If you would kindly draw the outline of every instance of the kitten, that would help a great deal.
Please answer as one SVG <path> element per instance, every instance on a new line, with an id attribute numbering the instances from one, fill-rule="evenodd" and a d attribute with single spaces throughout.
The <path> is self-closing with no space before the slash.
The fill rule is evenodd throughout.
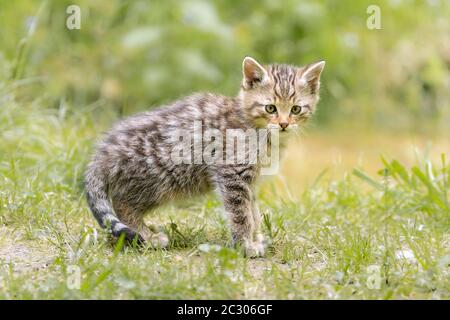
<path id="1" fill-rule="evenodd" d="M 301 67 L 274 64 L 263 66 L 249 56 L 243 60 L 243 80 L 238 97 L 232 98 L 209 93 L 195 94 L 158 109 L 133 116 L 120 122 L 110 131 L 99 145 L 86 171 L 85 181 L 88 204 L 98 223 L 117 237 L 123 234 L 128 242 L 148 243 L 155 247 L 165 247 L 169 243 L 166 235 L 145 225 L 143 219 L 146 212 L 179 197 L 189 197 L 213 190 L 218 192 L 229 220 L 233 243 L 243 248 L 246 255 L 252 257 L 263 256 L 265 249 L 260 227 L 260 216 L 255 199 L 255 185 L 261 170 L 260 163 L 247 163 L 241 164 L 193 162 L 175 163 L 171 157 L 180 138 L 174 132 L 192 132 L 194 123 L 200 123 L 202 129 L 213 129 L 225 135 L 229 129 L 277 129 L 281 138 L 311 116 L 319 98 L 320 76 L 325 64 L 324 60 Z M 195 150 L 198 143 L 191 139 L 189 143 L 189 151 Z M 217 147 L 212 153 L 221 151 Z"/>

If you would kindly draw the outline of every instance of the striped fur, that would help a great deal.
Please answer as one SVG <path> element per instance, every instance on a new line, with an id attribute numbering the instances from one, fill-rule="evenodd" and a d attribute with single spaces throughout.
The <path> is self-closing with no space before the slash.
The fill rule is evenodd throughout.
<path id="1" fill-rule="evenodd" d="M 260 171 L 260 164 L 176 164 L 172 161 L 171 152 L 177 143 L 172 136 L 178 129 L 193 132 L 194 123 L 201 123 L 203 128 L 215 129 L 225 134 L 227 129 L 247 129 L 280 126 L 283 121 L 289 122 L 286 132 L 308 118 L 314 111 L 318 99 L 319 79 L 323 66 L 322 62 L 299 68 L 286 65 L 269 65 L 264 67 L 251 58 L 245 58 L 243 65 L 244 78 L 238 97 L 232 98 L 209 93 L 195 94 L 149 112 L 142 113 L 121 121 L 112 128 L 98 145 L 85 174 L 86 193 L 89 207 L 101 227 L 106 228 L 116 237 L 123 234 L 128 241 L 148 242 L 156 247 L 164 247 L 169 243 L 166 236 L 147 227 L 143 221 L 144 214 L 160 205 L 181 197 L 190 197 L 214 190 L 219 194 L 229 219 L 233 243 L 242 246 L 248 256 L 260 256 L 264 254 L 264 247 L 260 229 L 260 217 L 255 199 L 255 187 Z M 277 109 L 277 114 L 268 114 L 265 110 L 266 104 L 274 104 Z M 288 112 L 295 105 L 301 106 L 302 112 L 296 116 Z M 192 150 L 203 142 L 192 140 Z"/>

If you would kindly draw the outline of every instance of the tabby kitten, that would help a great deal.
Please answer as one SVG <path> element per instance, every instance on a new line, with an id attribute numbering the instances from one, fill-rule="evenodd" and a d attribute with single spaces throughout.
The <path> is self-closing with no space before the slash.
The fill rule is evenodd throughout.
<path id="1" fill-rule="evenodd" d="M 220 197 L 229 220 L 233 243 L 243 248 L 246 255 L 251 257 L 264 256 L 265 249 L 260 227 L 260 216 L 255 199 L 255 184 L 262 168 L 259 163 L 230 164 L 226 163 L 173 163 L 171 156 L 178 139 L 172 134 L 179 130 L 192 131 L 194 122 L 201 123 L 202 129 L 213 129 L 225 134 L 228 129 L 256 129 L 277 128 L 281 139 L 313 114 L 319 96 L 320 76 L 326 62 L 322 61 L 301 67 L 276 64 L 263 66 L 252 58 L 246 57 L 243 62 L 243 80 L 239 94 L 234 98 L 209 93 L 195 94 L 158 109 L 133 116 L 118 123 L 99 144 L 85 175 L 87 199 L 91 211 L 101 227 L 106 228 L 116 237 L 124 234 L 126 241 L 150 244 L 155 247 L 165 247 L 168 243 L 168 236 L 144 224 L 144 214 L 162 204 L 183 196 L 188 197 L 216 190 Z M 193 151 L 198 143 L 194 139 L 190 142 Z"/>

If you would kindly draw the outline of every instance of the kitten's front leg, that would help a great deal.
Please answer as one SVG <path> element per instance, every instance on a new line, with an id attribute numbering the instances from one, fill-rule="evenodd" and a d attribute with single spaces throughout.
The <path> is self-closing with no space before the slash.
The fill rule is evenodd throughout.
<path id="1" fill-rule="evenodd" d="M 225 210 L 230 221 L 230 225 L 233 242 L 236 245 L 241 245 L 245 251 L 245 254 L 250 257 L 259 257 L 264 255 L 264 247 L 254 240 L 255 232 L 255 219 L 253 213 L 253 193 L 248 183 L 236 176 L 232 176 L 228 178 L 222 178 L 219 183 L 219 187 L 222 197 Z"/>
<path id="2" fill-rule="evenodd" d="M 265 248 L 266 244 L 265 245 L 264 237 L 261 231 L 261 217 L 258 205 L 256 201 L 255 192 L 253 192 L 252 207 L 252 214 L 254 222 L 254 235 L 253 233 L 255 243 L 260 247 L 260 251 L 265 252 Z"/>

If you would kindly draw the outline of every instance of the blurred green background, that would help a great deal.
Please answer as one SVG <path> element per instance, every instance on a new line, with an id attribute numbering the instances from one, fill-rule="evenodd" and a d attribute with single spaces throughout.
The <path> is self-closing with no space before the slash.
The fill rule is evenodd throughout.
<path id="1" fill-rule="evenodd" d="M 450 0 L 368 0 L 276 1 L 184 0 L 146 1 L 92 0 L 50 1 L 0 0 L 0 299 L 87 299 L 159 298 L 274 299 L 444 299 L 449 297 L 449 238 L 450 77 Z M 279 173 L 262 183 L 257 195 L 264 215 L 264 232 L 274 242 L 267 259 L 246 260 L 224 247 L 220 252 L 199 252 L 200 245 L 210 243 L 226 245 L 229 239 L 216 197 L 194 199 L 155 212 L 147 221 L 168 227 L 172 241 L 171 250 L 143 252 L 111 250 L 105 234 L 101 233 L 85 202 L 83 176 L 95 143 L 116 119 L 172 101 L 195 91 L 212 91 L 235 96 L 240 87 L 242 59 L 249 54 L 263 63 L 278 62 L 298 65 L 326 59 L 319 110 L 308 127 L 288 148 Z M 69 30 L 66 26 L 67 6 L 74 4 L 81 8 L 81 30 Z M 370 276 L 367 266 L 380 265 L 383 276 L 381 291 L 365 286 Z M 368 5 L 378 5 L 381 11 L 381 30 L 367 28 Z M 69 269 L 75 265 L 82 269 L 81 290 L 68 289 Z"/>
<path id="2" fill-rule="evenodd" d="M 250 55 L 264 63 L 277 62 L 300 65 L 321 59 L 326 60 L 320 109 L 315 120 L 318 126 L 340 124 L 377 128 L 389 128 L 413 130 L 437 129 L 447 130 L 450 122 L 450 2 L 442 0 L 416 1 L 360 1 L 338 0 L 308 1 L 292 0 L 284 1 L 254 0 L 248 1 L 204 0 L 170 1 L 0 1 L 0 85 L 16 80 L 15 98 L 24 100 L 43 99 L 46 107 L 59 108 L 63 102 L 68 113 L 82 106 L 95 105 L 94 116 L 100 118 L 109 114 L 121 116 L 150 108 L 196 91 L 211 91 L 232 95 L 238 91 L 241 78 L 241 61 L 245 55 Z M 76 3 L 81 9 L 81 30 L 66 29 L 66 7 Z M 381 30 L 369 30 L 366 24 L 368 18 L 367 7 L 373 3 L 381 8 Z"/>

